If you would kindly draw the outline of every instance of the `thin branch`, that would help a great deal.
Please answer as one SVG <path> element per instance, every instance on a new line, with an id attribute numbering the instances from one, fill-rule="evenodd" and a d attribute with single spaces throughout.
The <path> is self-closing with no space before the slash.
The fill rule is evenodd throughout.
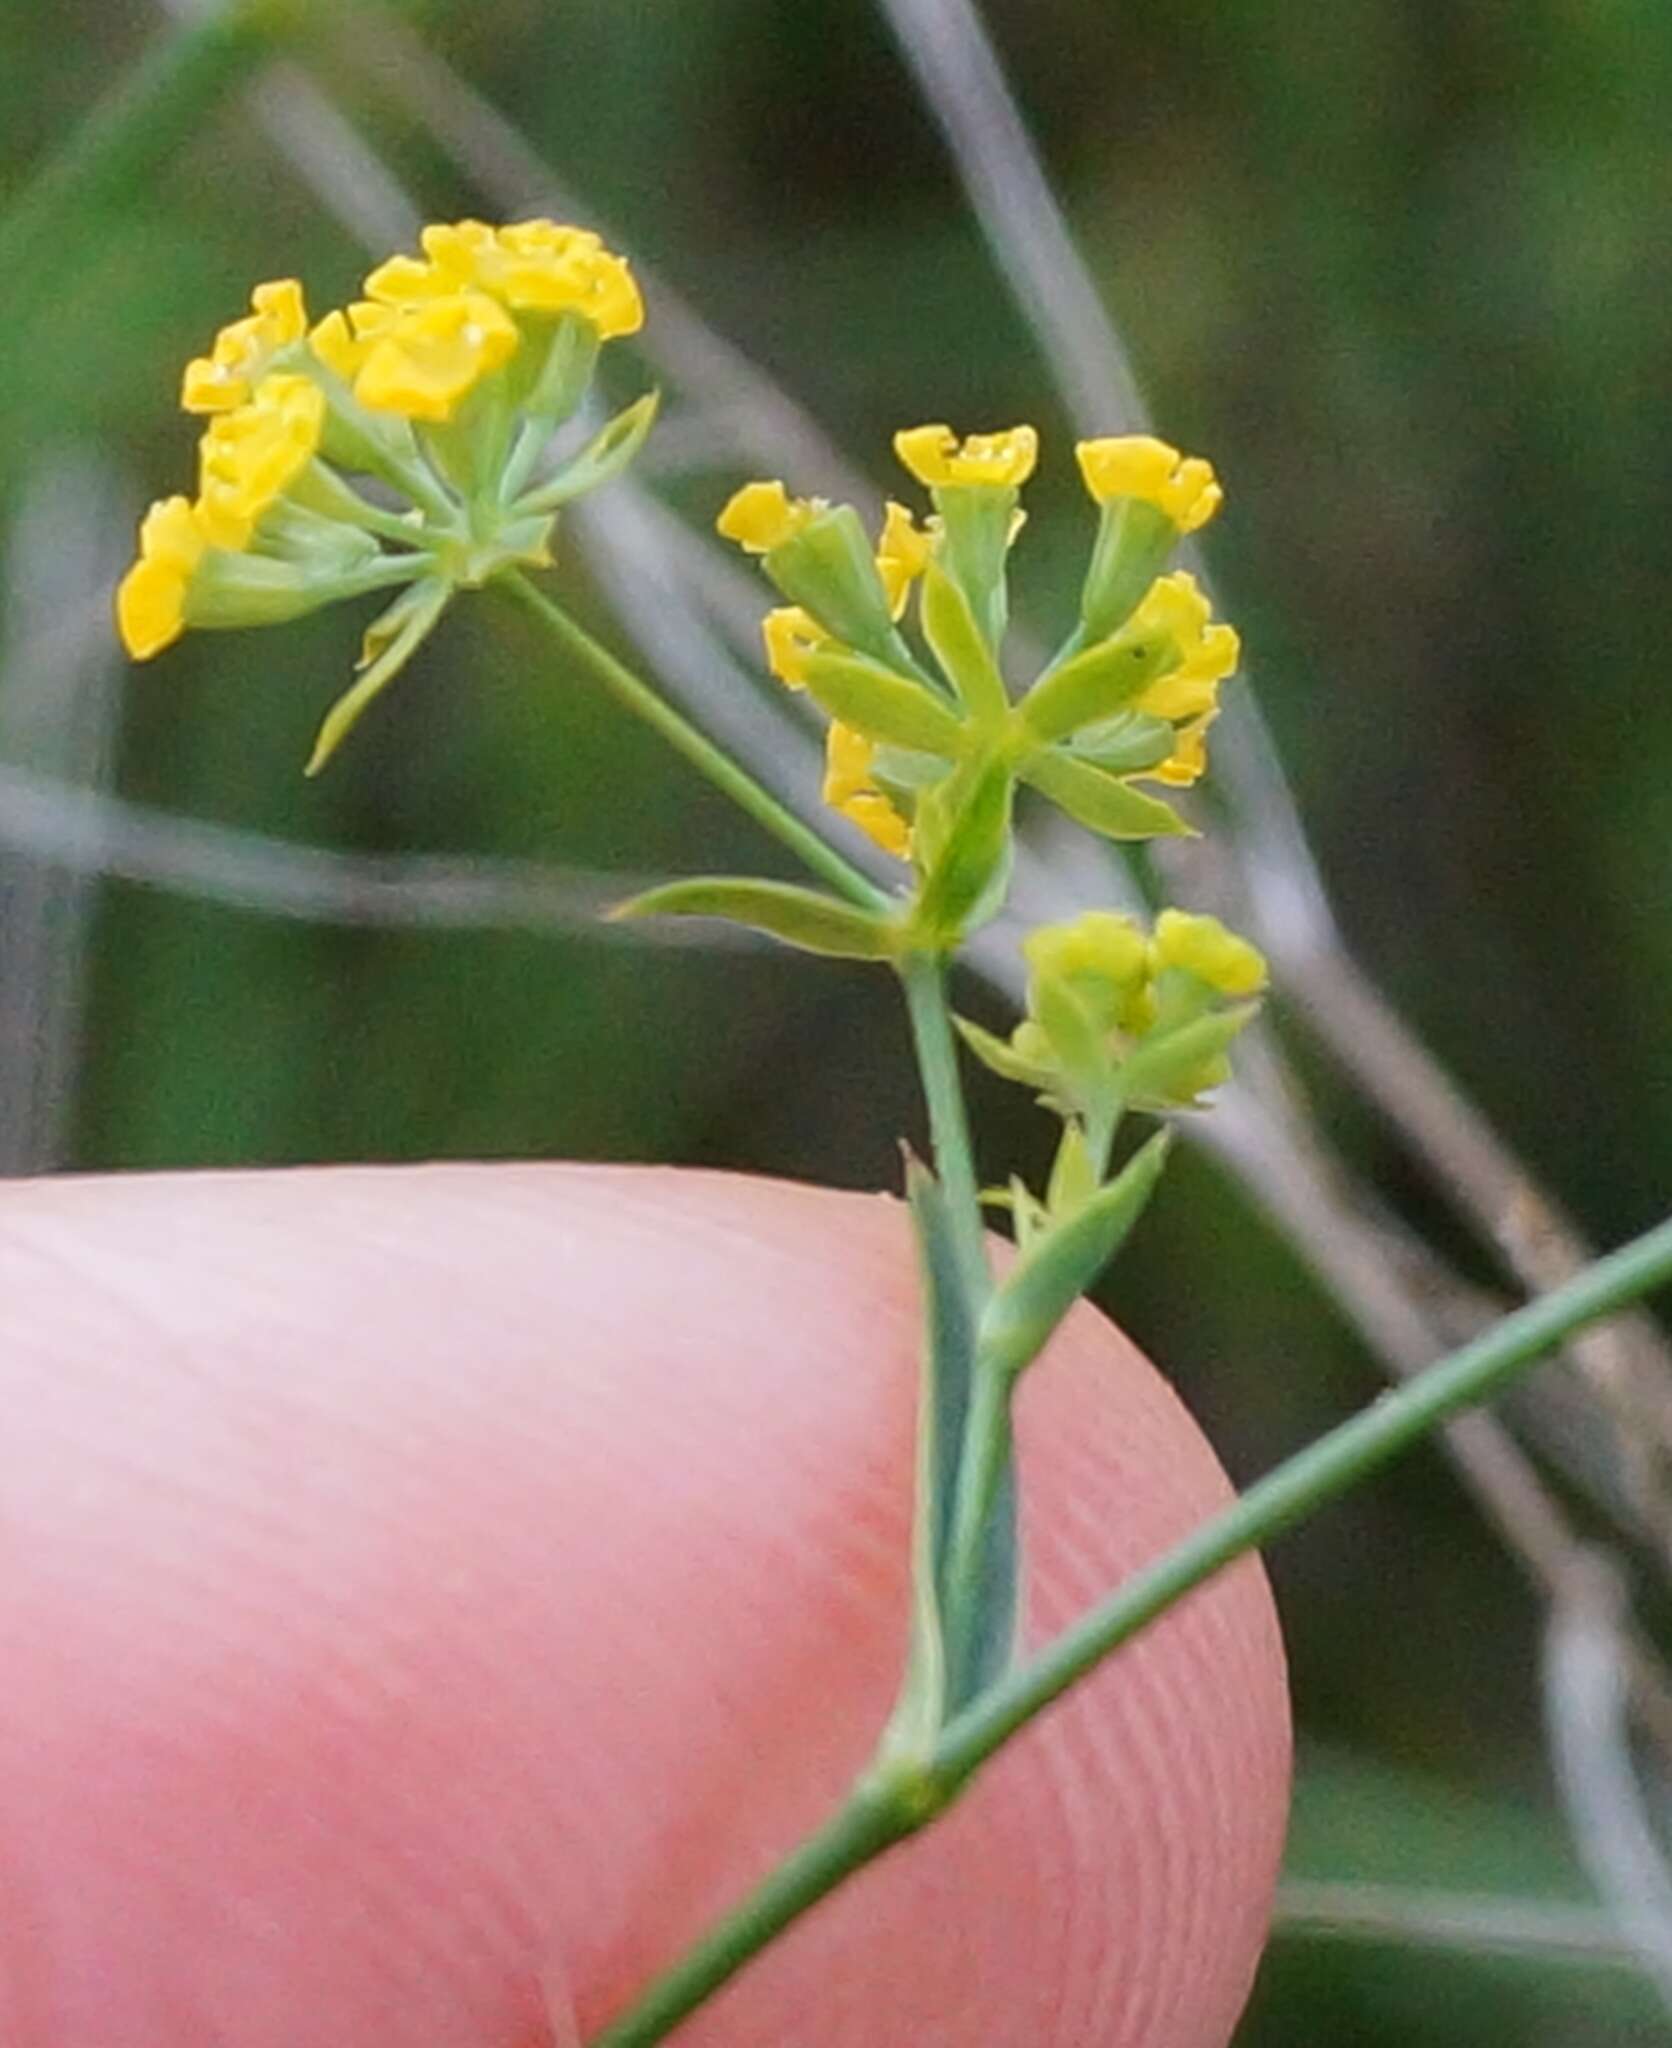
<path id="1" fill-rule="evenodd" d="M 703 921 L 657 920 L 626 924 L 601 923 L 604 911 L 666 877 L 590 871 L 537 863 L 413 855 L 354 857 L 148 808 L 0 763 L 0 847 L 70 873 L 146 885 L 273 916 L 346 925 L 529 930 L 615 943 L 711 947 L 757 946 L 752 935 Z"/>
<path id="2" fill-rule="evenodd" d="M 1611 1563 L 1594 1553 L 1577 1559 L 1552 1608 L 1545 1647 L 1545 1699 L 1550 1742 L 1562 1798 L 1582 1861 L 1672 2014 L 1672 1872 L 1647 1816 L 1632 1757 L 1627 1712 L 1630 1695 L 1629 1675 L 1620 1655 L 1625 1597 L 1623 1583 Z"/>
<path id="3" fill-rule="evenodd" d="M 1641 1968 L 1636 1951 L 1623 1940 L 1611 1916 L 1595 1907 L 1561 1901 L 1348 1881 L 1288 1879 L 1279 1887 L 1272 1930 L 1275 1937 L 1339 1940 L 1446 1950 L 1563 1966 Z"/>

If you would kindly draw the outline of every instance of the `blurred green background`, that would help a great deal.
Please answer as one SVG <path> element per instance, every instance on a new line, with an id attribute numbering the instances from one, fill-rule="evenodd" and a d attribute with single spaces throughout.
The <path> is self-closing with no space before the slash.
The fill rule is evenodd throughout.
<path id="1" fill-rule="evenodd" d="M 1350 940 L 1434 1048 L 1601 1242 L 1651 1223 L 1666 1192 L 1672 1109 L 1663 1020 L 1672 1004 L 1671 705 L 1663 643 L 1672 571 L 1672 15 L 1660 0 L 1343 0 L 1326 12 L 1230 0 L 987 0 L 985 12 L 1164 433 L 1215 458 L 1231 495 L 1209 551 Z M 363 620 L 343 610 L 278 632 L 190 637 L 155 667 L 88 683 L 92 738 L 40 714 L 41 638 L 25 575 L 66 491 L 109 523 L 63 603 L 94 595 L 147 499 L 186 482 L 194 430 L 173 408 L 179 369 L 263 276 L 302 275 L 316 307 L 351 294 L 366 259 L 235 100 L 144 176 L 81 214 L 33 275 L 8 274 L 0 357 L 0 546 L 7 554 L 0 762 L 103 786 L 159 810 L 327 848 L 677 871 L 763 859 L 756 837 L 490 604 L 461 608 L 318 784 L 299 774 L 316 721 L 346 676 Z M 276 917 L 108 878 L 39 927 L 78 934 L 72 991 L 49 1016 L 74 1022 L 38 1164 L 114 1168 L 493 1155 L 683 1160 L 869 1187 L 894 1183 L 896 1134 L 917 1126 L 906 1040 L 888 987 L 801 959 L 500 930 L 382 930 Z M 1023 613 L 1048 623 L 1085 533 L 1061 412 L 883 22 L 860 0 L 431 3 L 415 13 L 425 40 L 621 238 L 781 380 L 880 482 L 892 428 L 924 418 L 1041 424 L 1048 451 L 1018 565 Z M 1436 1454 L 1423 1454 L 1276 1551 L 1305 1766 L 1291 1858 L 1296 1876 L 1584 1898 L 1552 1801 L 1539 1728 L 1536 1606 Z M 1290 1250 L 1218 1168 L 1186 1155 L 1107 1299 L 1174 1377 L 1241 1478 L 1370 1394 L 1376 1372 Z M 1651 1995 L 1630 1972 L 1290 1933 L 1274 1943 L 1241 2043 L 1594 2044 L 1669 2038 Z M 0 14 L 0 201 L 163 31 L 140 0 L 10 0 Z M 320 75 L 426 217 L 493 210 L 378 63 L 372 44 Z M 1454 1252 L 1460 1242 L 1397 1146 L 1321 1063 L 1307 1070 L 1320 1123 L 1414 1225 Z M 66 970 L 17 937 L 42 872 L 0 833 L 0 966 L 13 981 Z M 1041 1150 L 1028 1109 L 995 1086 L 979 1088 L 981 1142 L 994 1168 Z M 670 494 L 705 516 L 741 476 L 722 458 L 683 471 Z M 564 566 L 570 597 L 609 630 L 580 573 Z"/>

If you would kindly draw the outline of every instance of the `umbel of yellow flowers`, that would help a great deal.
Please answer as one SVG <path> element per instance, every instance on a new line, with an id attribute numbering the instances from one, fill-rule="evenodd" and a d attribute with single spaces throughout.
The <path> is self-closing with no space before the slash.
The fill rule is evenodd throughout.
<path id="1" fill-rule="evenodd" d="M 935 508 L 921 527 L 907 507 L 890 501 L 874 545 L 851 508 L 791 496 L 781 482 L 751 482 L 721 512 L 717 530 L 757 556 L 790 603 L 767 613 L 762 630 L 769 669 L 791 688 L 808 690 L 829 714 L 825 800 L 892 855 L 911 859 L 934 792 L 995 763 L 1108 837 L 1143 838 L 1187 829 L 1169 806 L 1132 785 L 1189 786 L 1206 770 L 1206 734 L 1240 650 L 1234 629 L 1211 619 L 1207 601 L 1187 571 L 1164 572 L 1168 554 L 1216 513 L 1223 495 L 1210 464 L 1147 435 L 1082 441 L 1075 454 L 1100 516 L 1074 635 L 1017 700 L 1002 678 L 1007 556 L 1024 519 L 1018 495 L 1038 462 L 1038 434 L 1028 425 L 962 438 L 938 422 L 897 433 L 894 451 Z M 902 632 L 915 588 L 925 657 Z"/>
<path id="2" fill-rule="evenodd" d="M 544 467 L 549 442 L 582 403 L 602 343 L 638 331 L 643 305 L 628 265 L 589 231 L 540 219 L 498 227 L 470 220 L 424 229 L 421 256 L 394 256 L 367 277 L 361 298 L 310 323 L 300 282 L 286 278 L 256 286 L 248 314 L 225 327 L 183 373 L 181 405 L 204 419 L 195 495 L 161 499 L 141 521 L 138 557 L 116 594 L 119 633 L 136 660 L 158 655 L 188 628 L 273 623 L 370 590 L 401 590 L 368 632 L 361 678 L 328 719 L 312 765 L 317 767 L 369 701 L 408 659 L 456 588 L 478 586 L 509 565 L 546 562 L 555 509 L 629 462 L 653 419 L 654 395 L 641 399 L 554 468 Z"/>

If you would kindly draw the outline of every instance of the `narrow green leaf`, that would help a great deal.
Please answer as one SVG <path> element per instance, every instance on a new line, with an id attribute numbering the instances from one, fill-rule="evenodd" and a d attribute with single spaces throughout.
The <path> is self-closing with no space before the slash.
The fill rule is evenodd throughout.
<path id="1" fill-rule="evenodd" d="M 717 917 L 760 931 L 801 949 L 830 957 L 866 960 L 889 960 L 897 949 L 897 929 L 888 919 L 798 885 L 749 878 L 703 877 L 668 884 L 646 891 L 609 911 L 612 920 L 658 915 Z"/>
<path id="2" fill-rule="evenodd" d="M 1071 1216 L 1043 1233 L 1010 1271 L 990 1301 L 982 1319 L 979 1342 L 983 1365 L 1014 1376 L 1034 1360 L 1069 1309 L 1084 1294 L 1137 1221 L 1160 1176 L 1172 1135 L 1164 1129 L 1148 1141 L 1117 1176 Z"/>
<path id="3" fill-rule="evenodd" d="M 947 1719 L 946 1648 L 940 1596 L 940 1563 L 946 1548 L 956 1483 L 957 1459 L 968 1409 L 974 1358 L 974 1329 L 944 1193 L 930 1171 L 908 1154 L 905 1188 L 917 1246 L 925 1321 L 919 1387 L 913 1543 L 913 1593 L 906 1675 L 883 1742 L 883 1752 L 926 1753 Z"/>
<path id="4" fill-rule="evenodd" d="M 1193 829 L 1167 804 L 1131 789 L 1127 784 L 1084 761 L 1076 760 L 1057 750 L 1047 749 L 1027 761 L 1020 771 L 1022 779 L 1087 828 L 1115 840 L 1137 840 L 1169 836 L 1195 836 Z"/>
<path id="5" fill-rule="evenodd" d="M 610 480 L 632 461 L 653 424 L 659 403 L 659 393 L 651 391 L 613 417 L 591 441 L 518 504 L 517 510 L 546 513 Z"/>
<path id="6" fill-rule="evenodd" d="M 1090 646 L 1042 678 L 1021 702 L 1020 713 L 1035 736 L 1042 741 L 1056 740 L 1114 716 L 1128 706 L 1170 661 L 1176 665 L 1177 651 L 1170 637 L 1159 634 L 1142 639 L 1123 633 Z"/>
<path id="7" fill-rule="evenodd" d="M 925 686 L 861 655 L 820 650 L 810 655 L 804 668 L 809 693 L 830 716 L 880 742 L 955 760 L 964 747 L 964 729 L 956 715 Z"/>
<path id="8" fill-rule="evenodd" d="M 994 760 L 969 762 L 924 797 L 918 810 L 920 824 L 926 811 L 932 822 L 931 844 L 937 849 L 926 873 L 913 918 L 914 933 L 935 950 L 945 950 L 997 908 L 1008 879 L 1012 850 L 1011 819 L 1015 776 L 1006 761 Z"/>
<path id="9" fill-rule="evenodd" d="M 1047 1189 L 1046 1206 L 1053 1219 L 1065 1219 L 1085 1206 L 1098 1191 L 1098 1175 L 1082 1130 L 1077 1120 L 1065 1123 Z"/>
<path id="10" fill-rule="evenodd" d="M 924 572 L 921 615 L 924 634 L 945 676 L 975 718 L 988 723 L 1004 717 L 1009 709 L 1008 694 L 994 658 L 963 589 L 932 560 Z"/>
<path id="11" fill-rule="evenodd" d="M 1059 1060 L 1063 1074 L 1074 1094 L 1087 1104 L 1106 1092 L 1113 1079 L 1113 1062 L 1108 1039 L 1068 981 L 1048 974 L 1035 975 L 1030 986 L 1029 1005 Z"/>
<path id="12" fill-rule="evenodd" d="M 1123 1097 L 1137 1107 L 1169 1107 L 1185 1105 L 1203 1087 L 1213 1086 L 1219 1077 L 1212 1070 L 1239 1033 L 1250 1023 L 1260 1007 L 1254 1002 L 1201 1015 L 1171 1030 L 1156 1033 L 1140 1042 L 1119 1069 L 1117 1084 Z"/>
<path id="13" fill-rule="evenodd" d="M 374 657 L 355 683 L 332 705 L 319 729 L 304 773 L 309 777 L 317 776 L 377 696 L 393 681 L 434 626 L 451 595 L 452 585 L 439 578 L 417 585 L 389 609 L 386 638 L 377 634 L 377 621 L 369 638 Z"/>

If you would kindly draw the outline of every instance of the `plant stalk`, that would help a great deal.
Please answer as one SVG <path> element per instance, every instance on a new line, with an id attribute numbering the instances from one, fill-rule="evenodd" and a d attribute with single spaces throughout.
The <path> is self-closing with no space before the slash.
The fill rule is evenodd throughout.
<path id="1" fill-rule="evenodd" d="M 627 710 L 658 732 L 684 759 L 794 853 L 811 870 L 849 900 L 869 910 L 888 911 L 896 901 L 824 841 L 647 684 L 516 569 L 495 577 L 495 587 L 502 588 L 541 623 L 557 642 L 580 661 Z"/>
<path id="2" fill-rule="evenodd" d="M 590 2048 L 651 2048 L 796 1919 L 862 1867 L 941 1810 L 990 1756 L 1052 1702 L 1178 1600 L 1228 1564 L 1289 1529 L 1456 1414 L 1493 1396 L 1572 1332 L 1672 1281 L 1672 1218 L 1534 1301 L 1401 1388 L 1378 1401 L 1289 1460 L 1114 1594 L 1024 1668 L 999 1683 L 951 1722 L 908 1788 L 865 1787 L 593 2043 Z"/>

